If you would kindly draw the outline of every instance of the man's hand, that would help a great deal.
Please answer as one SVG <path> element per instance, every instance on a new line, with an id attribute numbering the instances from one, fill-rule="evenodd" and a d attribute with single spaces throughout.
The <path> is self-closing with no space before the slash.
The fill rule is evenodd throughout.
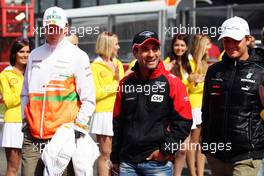
<path id="1" fill-rule="evenodd" d="M 113 163 L 112 170 L 111 169 L 112 175 L 113 175 L 116 176 L 114 175 L 119 175 L 119 168 L 120 164 L 118 163 Z"/>
<path id="2" fill-rule="evenodd" d="M 145 159 L 148 160 L 153 160 L 161 162 L 167 161 L 169 157 L 168 156 L 167 154 L 166 156 L 159 151 L 160 150 L 156 150 L 147 158 Z"/>
<path id="3" fill-rule="evenodd" d="M 259 94 L 262 105 L 264 106 L 264 86 L 262 85 L 260 85 L 259 88 Z M 260 114 L 260 115 L 263 121 L 264 119 L 264 109 L 263 109 Z"/>

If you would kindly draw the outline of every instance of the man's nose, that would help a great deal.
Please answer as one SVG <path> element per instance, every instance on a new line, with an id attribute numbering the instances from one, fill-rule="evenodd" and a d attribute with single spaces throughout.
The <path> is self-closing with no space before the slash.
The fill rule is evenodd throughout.
<path id="1" fill-rule="evenodd" d="M 154 52 L 151 48 L 148 53 L 149 56 L 152 57 L 154 56 Z"/>

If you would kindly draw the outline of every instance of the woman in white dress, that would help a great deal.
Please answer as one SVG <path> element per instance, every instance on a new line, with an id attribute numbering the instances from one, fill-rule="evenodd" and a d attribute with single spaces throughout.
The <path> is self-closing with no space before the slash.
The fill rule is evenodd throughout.
<path id="1" fill-rule="evenodd" d="M 124 71 L 123 66 L 121 62 L 117 57 L 118 52 L 119 48 L 118 39 L 116 35 L 110 32 L 102 32 L 98 37 L 96 45 L 96 52 L 98 56 L 91 65 L 91 68 L 94 80 L 96 91 L 96 111 L 92 119 L 91 124 L 90 130 L 92 134 L 96 134 L 101 154 L 98 160 L 98 172 L 99 176 L 106 176 L 110 175 L 110 166 L 111 168 L 110 160 L 110 156 L 112 145 L 113 127 L 112 123 L 113 119 L 113 109 L 117 90 L 119 82 L 124 76 Z"/>

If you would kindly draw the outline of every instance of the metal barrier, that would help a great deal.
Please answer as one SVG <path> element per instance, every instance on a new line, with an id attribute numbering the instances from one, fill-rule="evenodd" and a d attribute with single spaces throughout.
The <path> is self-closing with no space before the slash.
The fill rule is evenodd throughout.
<path id="1" fill-rule="evenodd" d="M 214 6 L 200 7 L 193 9 L 187 9 L 180 15 L 184 16 L 182 17 L 186 21 L 181 23 L 187 24 L 190 19 L 184 18 L 183 17 L 189 17 L 189 18 L 194 17 L 189 14 L 195 13 L 195 26 L 198 27 L 202 28 L 203 27 L 207 27 L 208 29 L 212 29 L 212 27 L 220 27 L 224 20 L 231 17 L 235 16 L 239 16 L 247 20 L 249 24 L 250 28 L 251 35 L 253 35 L 256 39 L 260 39 L 260 34 L 262 29 L 264 25 L 264 23 L 262 19 L 263 13 L 264 3 L 255 3 L 257 4 L 251 3 L 253 4 L 237 4 L 218 6 Z M 218 37 L 218 35 L 213 37 L 214 40 L 217 41 Z"/>

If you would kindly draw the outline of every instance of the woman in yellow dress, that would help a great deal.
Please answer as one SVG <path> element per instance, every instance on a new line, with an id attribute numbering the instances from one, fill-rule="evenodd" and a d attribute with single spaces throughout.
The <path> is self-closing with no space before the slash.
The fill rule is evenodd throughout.
<path id="1" fill-rule="evenodd" d="M 180 78 L 185 85 L 188 91 L 188 78 L 192 71 L 191 68 L 190 61 L 189 63 L 190 56 L 188 53 L 188 36 L 185 34 L 177 34 L 173 37 L 171 45 L 171 51 L 170 55 L 166 58 L 164 62 L 165 66 L 166 69 L 172 73 Z M 182 175 L 182 171 L 185 163 L 186 153 L 186 147 L 185 147 L 189 140 L 189 136 L 184 142 L 181 147 L 179 151 L 176 153 L 174 165 L 174 176 L 180 176 Z"/>
<path id="2" fill-rule="evenodd" d="M 5 150 L 7 162 L 7 166 L 6 175 L 10 176 L 17 175 L 20 164 L 21 158 L 21 150 L 23 141 L 22 124 L 21 106 L 20 105 L 21 101 L 20 96 L 22 88 L 24 77 L 23 75 L 25 70 L 28 59 L 28 56 L 30 52 L 30 46 L 28 40 L 24 39 L 17 39 L 12 46 L 10 56 L 10 65 L 3 70 L 0 75 L 0 89 L 4 105 L 6 109 L 4 116 L 3 136 L 2 137 L 1 145 Z"/>
<path id="3" fill-rule="evenodd" d="M 112 145 L 113 127 L 112 123 L 113 117 L 113 109 L 117 90 L 119 82 L 124 76 L 124 69 L 121 61 L 117 59 L 118 51 L 119 50 L 118 37 L 114 34 L 110 32 L 102 32 L 98 37 L 96 44 L 96 52 L 98 56 L 91 65 L 92 74 L 93 74 L 96 91 L 96 112 L 92 118 L 90 131 L 92 134 L 96 134 L 101 154 L 98 160 L 98 172 L 100 176 L 108 176 L 110 171 L 110 156 Z"/>
<path id="4" fill-rule="evenodd" d="M 189 83 L 188 90 L 190 102 L 191 102 L 193 119 L 193 123 L 190 137 L 187 154 L 187 165 L 191 176 L 200 176 L 204 175 L 204 169 L 205 157 L 201 152 L 200 139 L 201 125 L 202 121 L 201 116 L 201 111 L 203 92 L 204 82 L 204 78 L 208 68 L 207 60 L 208 58 L 208 51 L 210 47 L 210 42 L 208 36 L 198 34 L 193 37 L 190 53 L 192 54 L 192 59 L 190 59 L 191 69 L 192 67 L 192 73 L 190 74 L 188 79 Z M 195 158 L 197 160 L 195 163 Z"/>

